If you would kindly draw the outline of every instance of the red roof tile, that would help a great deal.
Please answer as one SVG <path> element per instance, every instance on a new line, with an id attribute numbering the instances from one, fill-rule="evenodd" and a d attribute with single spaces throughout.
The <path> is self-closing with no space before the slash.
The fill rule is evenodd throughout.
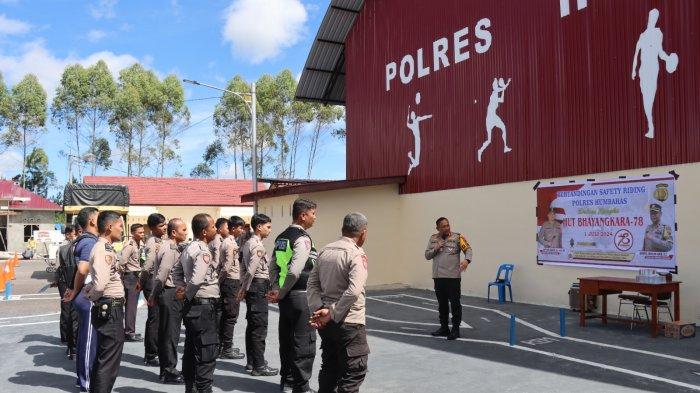
<path id="1" fill-rule="evenodd" d="M 19 186 L 12 181 L 0 179 L 0 200 L 9 200 L 10 202 L 9 206 L 10 210 L 40 210 L 61 211 L 63 207 L 28 190 Z"/>
<path id="2" fill-rule="evenodd" d="M 241 202 L 241 195 L 252 192 L 252 180 L 176 178 L 135 177 L 113 176 L 87 176 L 82 180 L 87 184 L 104 184 L 123 185 L 128 187 L 130 203 L 132 205 L 179 206 L 252 206 L 252 203 Z M 259 183 L 259 190 L 265 189 L 264 183 Z"/>

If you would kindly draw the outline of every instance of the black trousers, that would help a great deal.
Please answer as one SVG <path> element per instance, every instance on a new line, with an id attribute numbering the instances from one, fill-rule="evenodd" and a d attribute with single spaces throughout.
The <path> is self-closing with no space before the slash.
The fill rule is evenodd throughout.
<path id="1" fill-rule="evenodd" d="M 264 367 L 265 363 L 264 356 L 268 324 L 268 305 L 266 296 L 269 286 L 269 280 L 263 279 L 253 279 L 246 295 L 247 315 L 246 313 L 247 324 L 245 337 L 246 347 L 247 362 L 255 368 L 259 368 Z"/>
<path id="2" fill-rule="evenodd" d="M 78 329 L 79 323 L 77 310 L 74 307 L 73 302 L 63 302 L 62 300 L 68 287 L 65 283 L 59 281 L 58 286 L 59 294 L 61 299 L 60 302 L 60 320 L 59 324 L 62 341 L 65 341 L 67 346 L 70 351 L 75 352 L 76 350 Z"/>
<path id="3" fill-rule="evenodd" d="M 367 372 L 369 349 L 364 325 L 343 323 L 339 325 L 332 321 L 325 328 L 318 330 L 321 337 L 322 362 L 319 374 L 319 393 L 343 393 L 358 392 Z"/>
<path id="4" fill-rule="evenodd" d="M 439 315 L 439 319 L 441 326 L 446 327 L 448 326 L 450 308 L 452 313 L 452 327 L 459 327 L 461 323 L 462 319 L 461 292 L 461 278 L 434 278 L 434 287 L 436 296 L 438 301 Z"/>
<path id="5" fill-rule="evenodd" d="M 99 310 L 105 302 L 110 303 L 110 299 L 102 298 L 92 306 L 92 314 L 91 312 L 92 323 L 97 333 L 97 348 L 95 361 L 91 369 L 90 382 L 90 392 L 101 393 L 107 393 L 111 392 L 117 377 L 120 365 L 125 336 L 123 323 L 124 319 L 123 300 L 119 305 L 112 303 L 111 311 L 107 320 L 101 319 L 97 314 Z"/>
<path id="6" fill-rule="evenodd" d="M 220 287 L 221 295 L 221 316 L 219 330 L 220 341 L 223 348 L 227 350 L 233 347 L 234 328 L 238 318 L 240 307 L 240 302 L 236 300 L 236 296 L 239 290 L 241 285 L 239 280 L 225 278 Z"/>
<path id="7" fill-rule="evenodd" d="M 160 365 L 160 375 L 168 374 L 175 375 L 179 374 L 177 370 L 178 355 L 177 348 L 179 341 L 182 322 L 182 314 L 183 302 L 175 297 L 176 287 L 169 288 L 165 287 L 161 293 L 158 300 L 159 314 L 158 350 Z"/>
<path id="8" fill-rule="evenodd" d="M 309 389 L 308 381 L 311 377 L 316 350 L 316 331 L 309 326 L 310 311 L 309 311 L 306 291 L 290 291 L 279 303 L 280 314 L 278 327 L 280 345 L 279 350 L 281 365 L 280 371 L 281 381 L 293 386 L 294 391 L 305 391 Z"/>
<path id="9" fill-rule="evenodd" d="M 155 359 L 158 355 L 158 347 L 159 311 L 158 304 L 152 307 L 148 306 L 148 314 L 146 322 L 144 342 L 145 352 L 145 359 Z M 150 298 L 153 288 L 152 274 L 145 272 L 141 272 L 141 284 L 144 294 L 145 299 Z"/>
<path id="10" fill-rule="evenodd" d="M 193 387 L 200 393 L 208 393 L 212 391 L 213 377 L 215 369 L 218 346 L 218 330 L 216 325 L 217 305 L 213 304 L 200 305 L 194 304 L 186 304 L 183 309 L 184 321 L 186 333 L 183 361 L 183 370 L 182 374 L 185 381 L 187 391 L 191 391 Z"/>
<path id="11" fill-rule="evenodd" d="M 128 272 L 123 275 L 123 283 L 125 294 L 125 318 L 124 322 L 126 335 L 134 335 L 136 331 L 136 316 L 138 303 L 139 293 L 136 289 L 138 277 L 135 273 Z"/>

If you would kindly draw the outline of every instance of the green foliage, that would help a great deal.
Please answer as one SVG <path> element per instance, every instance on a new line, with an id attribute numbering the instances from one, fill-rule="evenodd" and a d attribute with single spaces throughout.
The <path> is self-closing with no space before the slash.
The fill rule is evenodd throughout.
<path id="1" fill-rule="evenodd" d="M 53 172 L 49 170 L 49 160 L 47 155 L 43 149 L 34 147 L 26 160 L 26 166 L 25 185 L 24 187 L 33 192 L 44 197 L 48 196 L 49 188 L 53 186 L 56 180 Z M 13 179 L 19 180 L 23 175 L 20 174 Z"/>

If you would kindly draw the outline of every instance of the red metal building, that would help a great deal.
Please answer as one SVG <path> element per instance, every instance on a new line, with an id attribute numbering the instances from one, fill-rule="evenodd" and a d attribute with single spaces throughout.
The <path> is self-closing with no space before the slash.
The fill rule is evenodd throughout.
<path id="1" fill-rule="evenodd" d="M 695 162 L 700 160 L 700 1 L 693 0 L 489 0 L 360 0 L 333 1 L 312 49 L 296 95 L 300 98 L 347 105 L 347 178 L 351 180 L 408 175 L 402 191 L 410 193 Z M 492 132 L 491 145 L 485 146 L 488 128 Z M 504 127 L 509 153 L 502 139 Z M 653 123 L 654 135 L 648 133 Z"/>

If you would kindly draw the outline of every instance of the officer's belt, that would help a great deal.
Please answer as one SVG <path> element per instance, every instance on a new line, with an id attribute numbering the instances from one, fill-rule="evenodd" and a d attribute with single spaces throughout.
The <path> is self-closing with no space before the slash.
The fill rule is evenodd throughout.
<path id="1" fill-rule="evenodd" d="M 190 302 L 191 305 L 216 305 L 220 302 L 218 298 L 198 298 L 194 297 Z"/>
<path id="2" fill-rule="evenodd" d="M 125 298 L 114 298 L 102 297 L 95 303 L 105 303 L 109 302 L 110 303 L 114 306 L 120 306 L 124 305 L 125 301 Z"/>

